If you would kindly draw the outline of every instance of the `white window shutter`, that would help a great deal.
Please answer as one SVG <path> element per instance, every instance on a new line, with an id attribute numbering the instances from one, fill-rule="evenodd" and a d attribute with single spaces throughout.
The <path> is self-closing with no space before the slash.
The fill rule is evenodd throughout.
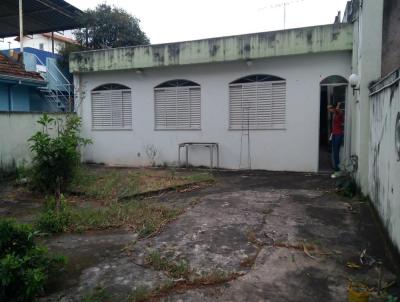
<path id="1" fill-rule="evenodd" d="M 200 129 L 201 125 L 200 120 L 201 120 L 200 87 L 167 87 L 165 88 L 156 88 L 154 92 L 155 94 L 155 128 L 160 130 L 165 129 L 179 130 L 180 129 Z"/>
<path id="2" fill-rule="evenodd" d="M 231 84 L 229 88 L 229 127 L 233 130 L 247 129 L 247 128 L 256 130 L 281 129 L 285 128 L 286 85 L 285 81 L 267 81 L 263 82 L 255 82 L 249 83 Z"/>
<path id="3" fill-rule="evenodd" d="M 93 91 L 91 95 L 92 97 L 92 128 L 95 130 L 112 130 L 132 129 L 132 105 L 131 90 L 103 90 L 101 91 Z"/>

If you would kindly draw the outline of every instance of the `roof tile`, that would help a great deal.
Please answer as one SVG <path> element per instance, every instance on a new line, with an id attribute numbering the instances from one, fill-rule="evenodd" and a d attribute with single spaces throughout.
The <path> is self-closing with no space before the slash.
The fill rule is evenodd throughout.
<path id="1" fill-rule="evenodd" d="M 44 80 L 40 74 L 36 72 L 26 71 L 23 64 L 16 62 L 4 55 L 0 53 L 0 75 L 13 76 L 13 77 L 24 78 L 34 80 L 40 80 L 44 81 Z"/>

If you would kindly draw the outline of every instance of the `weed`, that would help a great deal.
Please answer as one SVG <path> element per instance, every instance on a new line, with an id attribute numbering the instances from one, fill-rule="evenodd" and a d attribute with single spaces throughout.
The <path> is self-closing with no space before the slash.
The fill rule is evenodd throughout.
<path id="1" fill-rule="evenodd" d="M 84 296 L 82 301 L 85 302 L 102 302 L 107 301 L 108 297 L 108 294 L 106 293 L 104 288 L 98 287 L 92 291 L 88 293 Z"/>
<path id="2" fill-rule="evenodd" d="M 65 264 L 66 260 L 64 257 L 51 257 L 45 247 L 37 245 L 34 240 L 37 233 L 33 231 L 30 226 L 16 223 L 15 220 L 5 219 L 0 219 L 0 278 L 1 282 L 0 293 L 0 301 L 34 301 L 37 294 L 42 293 L 45 285 L 50 276 L 60 271 Z"/>
<path id="3" fill-rule="evenodd" d="M 148 204 L 136 201 L 122 203 L 114 203 L 108 206 L 100 208 L 94 208 L 90 207 L 86 208 L 73 208 L 71 216 L 71 222 L 69 226 L 70 231 L 81 231 L 97 229 L 104 229 L 120 227 L 126 225 L 135 228 L 139 233 L 139 237 L 142 238 L 150 236 L 160 230 L 167 223 L 183 212 L 179 209 L 172 209 L 162 206 Z"/>
<path id="4" fill-rule="evenodd" d="M 387 300 L 387 302 L 394 302 L 398 301 L 398 298 L 391 295 L 388 295 Z"/>
<path id="5" fill-rule="evenodd" d="M 161 255 L 159 251 L 153 249 L 149 254 L 147 258 L 147 264 L 151 266 L 154 270 L 163 271 L 173 278 L 182 278 L 187 279 L 191 273 L 190 267 L 187 261 L 184 260 L 174 261 L 173 260 Z"/>
<path id="6" fill-rule="evenodd" d="M 141 302 L 146 301 L 151 297 L 151 293 L 147 287 L 138 287 L 131 293 L 128 299 L 129 302 Z"/>
<path id="7" fill-rule="evenodd" d="M 67 204 L 65 198 L 61 195 L 60 203 L 58 207 L 55 199 L 53 198 L 48 198 L 46 201 L 44 210 L 39 217 L 36 223 L 37 229 L 43 232 L 52 233 L 60 233 L 66 231 L 69 227 L 71 223 L 71 216 L 72 214 L 70 208 Z"/>
<path id="8" fill-rule="evenodd" d="M 262 212 L 264 215 L 268 215 L 272 213 L 273 211 L 273 209 L 271 208 L 267 208 L 262 211 Z"/>

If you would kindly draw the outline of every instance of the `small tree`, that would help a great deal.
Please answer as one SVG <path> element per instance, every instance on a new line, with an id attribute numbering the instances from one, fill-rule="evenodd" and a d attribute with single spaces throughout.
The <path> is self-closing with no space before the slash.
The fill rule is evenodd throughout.
<path id="1" fill-rule="evenodd" d="M 112 48 L 119 47 L 140 45 L 149 44 L 149 40 L 145 33 L 141 29 L 139 23 L 141 22 L 137 18 L 131 15 L 123 9 L 103 3 L 98 5 L 95 9 L 88 9 L 81 18 L 80 23 L 83 24 L 83 28 L 74 31 L 75 38 L 80 44 L 92 49 Z"/>
<path id="2" fill-rule="evenodd" d="M 57 202 L 57 209 L 59 204 L 61 195 L 71 181 L 80 163 L 80 154 L 79 147 L 84 146 L 91 143 L 91 140 L 85 139 L 80 136 L 81 120 L 77 115 L 69 115 L 64 119 L 55 119 L 45 114 L 37 121 L 42 127 L 41 131 L 36 132 L 29 140 L 31 144 L 30 148 L 33 153 L 32 180 L 33 189 L 47 193 L 54 194 Z"/>

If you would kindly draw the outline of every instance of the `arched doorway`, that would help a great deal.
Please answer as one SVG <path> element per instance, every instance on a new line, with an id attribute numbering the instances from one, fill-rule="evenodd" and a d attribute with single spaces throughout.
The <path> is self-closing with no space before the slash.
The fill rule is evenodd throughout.
<path id="1" fill-rule="evenodd" d="M 332 114 L 328 112 L 327 107 L 330 105 L 336 105 L 338 101 L 342 103 L 341 107 L 344 111 L 347 98 L 347 93 L 348 81 L 341 76 L 335 75 L 327 77 L 320 82 L 320 114 L 319 137 L 319 171 L 333 171 L 332 161 L 331 146 L 330 140 L 332 127 Z"/>

